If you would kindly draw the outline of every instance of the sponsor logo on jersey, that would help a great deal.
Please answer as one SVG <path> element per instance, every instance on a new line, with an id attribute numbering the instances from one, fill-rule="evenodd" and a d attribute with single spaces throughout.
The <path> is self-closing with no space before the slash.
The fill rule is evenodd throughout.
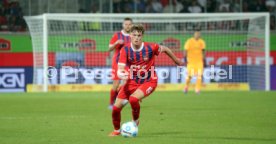
<path id="1" fill-rule="evenodd" d="M 146 61 L 150 60 L 149 59 L 148 56 L 143 56 L 143 60 Z"/>

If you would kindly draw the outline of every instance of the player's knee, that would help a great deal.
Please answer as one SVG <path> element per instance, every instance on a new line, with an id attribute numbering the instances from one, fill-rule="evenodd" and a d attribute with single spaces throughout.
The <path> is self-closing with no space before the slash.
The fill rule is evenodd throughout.
<path id="1" fill-rule="evenodd" d="M 124 107 L 128 102 L 128 100 L 124 99 L 126 100 L 121 101 L 121 103 Z"/>
<path id="2" fill-rule="evenodd" d="M 139 99 L 133 96 L 130 96 L 129 99 L 129 103 L 132 104 L 140 102 L 139 101 Z"/>
<path id="3" fill-rule="evenodd" d="M 120 107 L 118 107 L 114 105 L 112 109 L 114 113 L 115 112 L 119 112 L 123 109 Z"/>

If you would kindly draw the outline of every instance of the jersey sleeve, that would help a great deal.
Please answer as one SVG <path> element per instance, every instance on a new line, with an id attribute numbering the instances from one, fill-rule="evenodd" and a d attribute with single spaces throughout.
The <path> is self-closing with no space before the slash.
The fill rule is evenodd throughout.
<path id="1" fill-rule="evenodd" d="M 127 63 L 127 47 L 123 47 L 120 51 L 120 55 L 118 63 L 118 65 L 123 65 L 124 67 Z"/>
<path id="2" fill-rule="evenodd" d="M 184 48 L 184 50 L 188 50 L 189 48 L 190 42 L 189 38 L 185 43 Z"/>
<path id="3" fill-rule="evenodd" d="M 116 42 L 118 38 L 117 39 L 117 34 L 115 32 L 111 39 L 109 43 L 110 45 L 115 43 Z"/>
<path id="4" fill-rule="evenodd" d="M 154 43 L 152 45 L 154 54 L 158 56 L 162 51 L 162 47 L 158 44 Z"/>

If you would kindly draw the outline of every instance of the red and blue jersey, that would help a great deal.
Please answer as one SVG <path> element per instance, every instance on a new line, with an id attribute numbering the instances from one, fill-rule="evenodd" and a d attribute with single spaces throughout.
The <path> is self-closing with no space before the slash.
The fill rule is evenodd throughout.
<path id="1" fill-rule="evenodd" d="M 128 67 L 133 76 L 133 79 L 137 82 L 135 83 L 140 83 L 140 84 L 153 79 L 154 78 L 156 78 L 156 73 L 154 72 L 155 60 L 155 56 L 158 56 L 161 51 L 161 47 L 158 44 L 154 43 L 143 42 L 140 48 L 138 49 L 134 49 L 131 43 L 129 43 L 122 48 L 120 52 L 120 56 L 119 60 L 118 65 L 124 65 Z"/>
<path id="2" fill-rule="evenodd" d="M 109 44 L 113 44 L 118 40 L 123 40 L 124 42 L 124 44 L 119 45 L 121 44 L 119 44 L 115 46 L 114 53 L 112 60 L 113 64 L 118 63 L 120 55 L 120 50 L 125 44 L 130 43 L 130 39 L 129 34 L 124 33 L 123 31 L 121 31 L 114 33 L 114 34 L 111 39 Z"/>

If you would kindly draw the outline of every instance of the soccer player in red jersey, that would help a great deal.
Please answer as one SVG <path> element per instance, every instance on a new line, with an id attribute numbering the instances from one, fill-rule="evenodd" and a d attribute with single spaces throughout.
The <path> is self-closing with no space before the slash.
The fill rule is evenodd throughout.
<path id="1" fill-rule="evenodd" d="M 117 75 L 122 79 L 126 79 L 126 83 L 122 87 L 120 90 L 115 103 L 113 106 L 112 114 L 112 118 L 114 129 L 108 136 L 116 136 L 120 134 L 121 111 L 128 101 L 130 103 L 132 110 L 132 114 L 133 122 L 138 126 L 139 122 L 140 106 L 139 102 L 144 98 L 150 95 L 155 89 L 157 85 L 157 76 L 154 70 L 154 64 L 156 56 L 163 52 L 169 56 L 177 65 L 183 65 L 182 61 L 174 55 L 168 47 L 159 45 L 155 43 L 142 42 L 144 31 L 144 27 L 141 25 L 133 25 L 130 30 L 131 43 L 129 43 L 123 47 L 120 51 L 120 56 L 118 64 L 118 68 Z M 130 68 L 126 70 L 125 67 Z"/>
<path id="2" fill-rule="evenodd" d="M 109 109 L 112 109 L 114 103 L 117 95 L 120 83 L 120 79 L 117 75 L 118 64 L 117 66 L 120 54 L 120 49 L 126 44 L 130 42 L 129 32 L 132 25 L 132 19 L 130 18 L 125 18 L 122 25 L 123 27 L 124 28 L 120 31 L 115 33 L 114 34 L 110 41 L 109 46 L 109 51 L 114 51 L 113 57 L 112 60 L 112 75 L 113 85 L 111 90 L 110 91 L 110 100 Z"/>

